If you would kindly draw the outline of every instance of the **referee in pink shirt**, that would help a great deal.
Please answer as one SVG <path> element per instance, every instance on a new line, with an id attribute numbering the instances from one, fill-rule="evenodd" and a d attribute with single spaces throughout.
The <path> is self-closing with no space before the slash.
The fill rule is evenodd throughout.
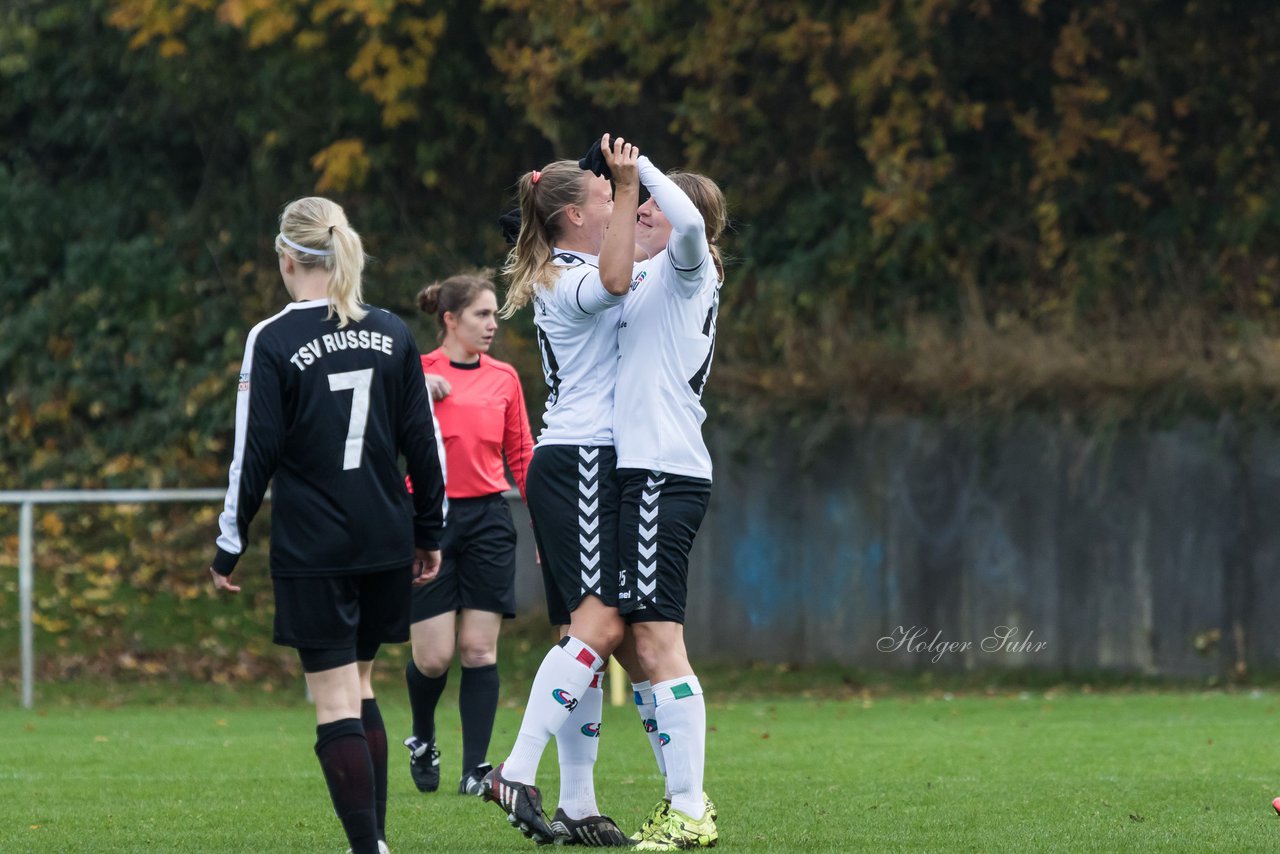
<path id="1" fill-rule="evenodd" d="M 488 355 L 498 324 L 496 292 L 487 272 L 455 276 L 425 288 L 417 298 L 422 312 L 436 317 L 443 333 L 440 347 L 420 358 L 444 442 L 448 509 L 442 543 L 443 560 L 438 579 L 414 590 L 411 617 L 412 660 L 405 668 L 413 721 L 413 735 L 404 742 L 410 753 L 410 772 L 419 791 L 432 792 L 439 788 L 440 768 L 434 717 L 456 647 L 462 666 L 459 703 L 463 740 L 459 794 L 480 795 L 482 780 L 491 767 L 486 761 L 499 695 L 497 644 L 503 618 L 513 618 L 516 533 L 504 493 L 509 487 L 504 470 L 504 458 L 522 496 L 533 445 L 521 386 L 515 368 Z"/>

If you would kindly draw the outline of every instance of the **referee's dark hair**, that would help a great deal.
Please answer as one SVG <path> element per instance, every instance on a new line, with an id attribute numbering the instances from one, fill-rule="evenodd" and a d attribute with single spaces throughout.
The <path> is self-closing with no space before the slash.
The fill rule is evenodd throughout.
<path id="1" fill-rule="evenodd" d="M 432 284 L 420 291 L 416 299 L 420 310 L 429 315 L 435 315 L 443 336 L 446 327 L 444 315 L 448 313 L 459 314 L 472 304 L 480 293 L 485 290 L 497 293 L 492 278 L 493 272 L 489 269 L 483 269 L 470 273 L 458 274 Z"/>

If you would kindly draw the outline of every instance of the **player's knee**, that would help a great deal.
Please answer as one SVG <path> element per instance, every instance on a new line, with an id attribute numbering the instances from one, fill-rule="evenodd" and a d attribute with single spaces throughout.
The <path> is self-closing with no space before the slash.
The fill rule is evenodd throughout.
<path id="1" fill-rule="evenodd" d="M 623 668 L 632 682 L 639 682 L 645 679 L 643 666 L 639 658 L 634 644 L 620 644 L 614 651 L 613 656 Z"/>
<path id="2" fill-rule="evenodd" d="M 601 657 L 610 657 L 623 640 L 625 632 L 625 624 L 617 614 L 604 612 L 593 616 L 591 620 L 584 623 L 575 622 L 569 633 L 588 645 Z"/>
<path id="3" fill-rule="evenodd" d="M 448 670 L 453 656 L 453 649 L 451 645 L 446 649 L 442 648 L 431 648 L 415 645 L 413 649 L 413 660 L 416 667 L 423 675 L 434 678 L 440 676 Z"/>
<path id="4" fill-rule="evenodd" d="M 590 647 L 599 656 L 606 658 L 612 655 L 623 639 L 626 626 L 622 619 L 615 610 L 596 609 L 588 611 L 584 609 L 574 613 L 574 618 L 569 630 L 568 634 Z"/>
<path id="5" fill-rule="evenodd" d="M 654 637 L 638 638 L 636 645 L 636 655 L 643 670 L 648 674 L 667 672 L 674 668 L 687 664 L 687 659 L 682 646 L 664 643 L 660 638 Z"/>
<path id="6" fill-rule="evenodd" d="M 644 672 L 649 673 L 661 670 L 664 662 L 664 656 L 661 650 L 648 648 L 646 646 L 637 644 L 636 656 L 639 661 L 640 667 Z"/>
<path id="7" fill-rule="evenodd" d="M 620 619 L 603 624 L 600 629 L 600 647 L 596 651 L 601 655 L 606 657 L 613 654 L 622 641 L 625 633 L 625 624 Z"/>
<path id="8" fill-rule="evenodd" d="M 459 642 L 459 659 L 463 667 L 472 668 L 487 666 L 497 662 L 497 653 L 496 644 Z"/>

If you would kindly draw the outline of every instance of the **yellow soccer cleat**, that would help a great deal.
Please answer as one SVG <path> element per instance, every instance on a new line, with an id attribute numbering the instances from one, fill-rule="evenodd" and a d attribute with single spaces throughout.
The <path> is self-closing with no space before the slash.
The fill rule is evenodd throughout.
<path id="1" fill-rule="evenodd" d="M 663 798 L 654 808 L 642 824 L 639 830 L 630 837 L 633 841 L 639 842 L 649 838 L 661 825 L 670 808 L 670 799 Z M 718 811 L 715 804 L 704 791 L 703 795 L 705 814 L 710 815 L 712 822 L 718 821 Z"/>
<path id="2" fill-rule="evenodd" d="M 661 826 L 670 808 L 670 802 L 664 798 L 658 802 L 636 833 L 632 834 L 630 838 L 637 842 L 649 839 Z"/>
<path id="3" fill-rule="evenodd" d="M 659 826 L 654 830 L 648 838 L 641 841 L 635 846 L 637 850 L 676 850 L 716 846 L 718 839 L 718 833 L 715 821 L 709 810 L 701 819 L 694 819 L 677 809 L 668 806 L 666 815 Z"/>

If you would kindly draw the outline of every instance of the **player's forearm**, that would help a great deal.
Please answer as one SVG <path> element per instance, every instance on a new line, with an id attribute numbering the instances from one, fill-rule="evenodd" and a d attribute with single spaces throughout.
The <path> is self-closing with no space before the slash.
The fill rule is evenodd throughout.
<path id="1" fill-rule="evenodd" d="M 601 250 L 599 271 L 602 284 L 607 291 L 615 296 L 623 296 L 629 292 L 635 253 L 635 231 L 639 194 L 639 184 L 618 185 L 615 193 L 614 208 Z"/>
<path id="2" fill-rule="evenodd" d="M 647 156 L 642 155 L 638 161 L 640 179 L 672 226 L 672 234 L 667 243 L 673 262 L 679 268 L 692 268 L 700 264 L 708 250 L 704 219 L 694 204 L 684 192 L 652 163 Z"/>

